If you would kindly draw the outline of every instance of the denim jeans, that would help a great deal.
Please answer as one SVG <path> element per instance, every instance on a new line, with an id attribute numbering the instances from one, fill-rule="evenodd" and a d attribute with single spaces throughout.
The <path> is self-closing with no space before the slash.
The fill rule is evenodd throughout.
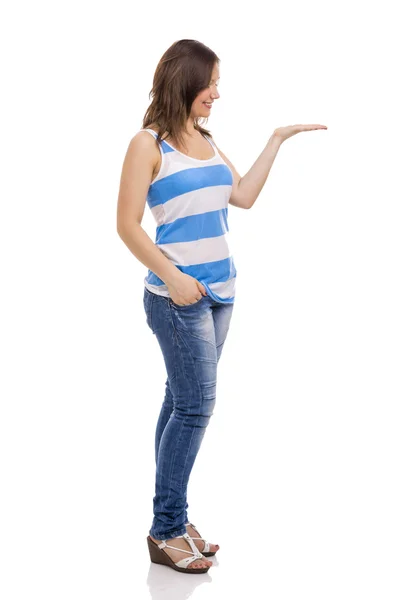
<path id="1" fill-rule="evenodd" d="M 152 293 L 145 287 L 143 300 L 147 323 L 157 340 L 161 349 L 167 373 L 164 399 L 156 426 L 155 445 L 156 476 L 153 503 L 154 518 L 149 533 L 155 539 L 166 540 L 185 534 L 188 521 L 187 487 L 190 474 L 215 405 L 216 399 L 217 366 L 228 331 L 234 304 L 216 302 L 207 295 L 192 304 L 183 306 L 175 304 L 171 298 Z"/>

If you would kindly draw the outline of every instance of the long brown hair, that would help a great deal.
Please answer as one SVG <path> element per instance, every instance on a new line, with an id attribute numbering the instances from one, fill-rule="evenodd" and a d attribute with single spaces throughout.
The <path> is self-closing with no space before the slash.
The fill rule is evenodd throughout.
<path id="1" fill-rule="evenodd" d="M 199 41 L 190 39 L 183 39 L 173 43 L 162 56 L 156 68 L 153 79 L 153 85 L 149 95 L 152 99 L 143 119 L 141 128 L 144 129 L 155 123 L 158 127 L 157 143 L 161 144 L 161 139 L 165 132 L 185 148 L 182 132 L 186 130 L 186 124 L 190 114 L 192 104 L 197 95 L 209 85 L 214 65 L 220 63 L 219 57 L 208 47 Z M 197 117 L 194 121 L 194 127 L 201 133 L 212 137 L 210 131 L 200 125 L 199 120 L 209 121 L 207 117 Z"/>

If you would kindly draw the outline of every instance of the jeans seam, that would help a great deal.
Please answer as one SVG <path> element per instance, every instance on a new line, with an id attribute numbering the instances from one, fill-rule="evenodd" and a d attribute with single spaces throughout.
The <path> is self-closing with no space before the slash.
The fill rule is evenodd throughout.
<path id="1" fill-rule="evenodd" d="M 195 424 L 193 428 L 185 459 L 184 465 L 182 469 L 182 475 L 180 483 L 180 488 L 183 489 L 183 479 L 185 471 L 186 465 L 190 452 L 190 450 L 195 430 L 195 427 L 197 427 L 200 417 L 198 416 Z M 203 391 L 195 369 L 194 367 L 193 371 L 200 395 L 200 402 L 199 411 L 204 404 Z M 184 338 L 180 335 L 177 329 L 177 336 L 182 342 L 185 347 L 187 352 L 190 357 L 195 367 L 195 360 L 191 351 L 189 347 L 185 343 Z M 184 362 L 182 360 L 183 370 L 185 374 Z M 182 350 L 180 345 L 178 345 L 181 354 L 182 354 Z M 183 420 L 184 424 L 186 420 L 185 417 Z"/>
<path id="2" fill-rule="evenodd" d="M 176 332 L 172 315 L 172 310 L 170 305 L 168 301 L 168 309 L 170 312 L 170 316 L 172 324 L 174 334 L 175 342 L 173 345 L 174 363 L 174 376 L 176 381 L 179 381 L 177 370 L 178 372 L 178 364 L 176 358 L 176 347 L 178 346 L 178 342 Z M 171 481 L 176 451 L 171 462 L 171 467 L 168 479 Z M 168 496 L 164 506 L 168 503 L 170 497 L 171 489 L 170 485 Z M 181 433 L 184 422 L 183 422 L 179 431 L 178 444 L 180 437 Z M 174 411 L 175 409 L 175 400 L 174 402 Z M 172 389 L 171 392 L 172 394 Z"/>
<path id="3" fill-rule="evenodd" d="M 153 325 L 153 320 L 152 315 L 153 309 L 153 305 L 155 298 L 156 297 L 152 294 L 150 297 L 150 301 L 148 309 L 149 311 L 149 322 L 150 328 L 153 332 L 154 334 Z"/>
<path id="4" fill-rule="evenodd" d="M 196 422 L 193 428 L 187 451 L 185 458 L 185 462 L 183 466 L 181 475 L 181 479 L 179 483 L 179 488 L 183 491 L 183 480 L 186 466 L 190 452 L 191 447 L 194 434 L 199 421 L 199 417 L 197 417 Z M 176 330 L 177 345 L 180 355 L 182 355 L 182 349 L 179 343 L 178 338 L 182 342 L 186 349 L 189 356 L 195 366 L 195 361 L 193 356 L 190 350 L 186 345 L 183 337 Z M 200 405 L 199 410 L 204 403 L 203 391 L 195 369 L 194 367 L 193 371 L 200 395 Z M 179 433 L 178 444 L 183 428 L 187 421 L 187 417 L 183 417 L 182 421 L 182 425 L 180 429 Z M 185 365 L 182 359 L 179 364 L 182 364 L 183 372 L 185 375 Z M 192 389 L 190 387 L 191 394 L 193 394 Z M 175 452 L 174 454 L 173 460 L 175 460 Z M 169 493 L 167 501 L 168 502 L 170 493 Z M 172 475 L 172 467 L 170 473 Z M 176 360 L 174 364 L 177 364 Z"/>
<path id="5" fill-rule="evenodd" d="M 168 496 L 165 502 L 165 504 L 163 508 L 165 509 L 165 505 L 167 505 L 171 494 L 171 482 L 174 464 L 175 464 L 175 460 L 177 452 L 176 450 L 179 445 L 180 440 L 183 427 L 185 423 L 185 419 L 183 419 L 181 426 L 179 430 L 178 439 L 172 459 L 171 464 L 171 465 L 168 477 L 169 489 Z"/>

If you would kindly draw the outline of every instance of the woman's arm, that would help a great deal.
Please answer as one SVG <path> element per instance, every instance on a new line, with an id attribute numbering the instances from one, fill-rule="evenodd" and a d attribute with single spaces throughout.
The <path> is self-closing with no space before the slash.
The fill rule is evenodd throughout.
<path id="1" fill-rule="evenodd" d="M 301 132 L 317 130 L 326 130 L 327 126 L 319 124 L 295 124 L 275 129 L 264 149 L 250 169 L 243 178 L 241 178 L 228 159 L 219 151 L 221 155 L 230 167 L 234 175 L 234 184 L 231 198 L 229 202 L 233 205 L 248 209 L 252 207 L 262 189 L 267 178 L 278 151 L 282 143 L 289 138 Z"/>
<path id="2" fill-rule="evenodd" d="M 153 177 L 154 168 L 157 162 L 159 152 L 154 139 L 147 132 L 138 132 L 132 139 L 127 150 L 122 169 L 117 207 L 117 233 L 128 248 L 137 259 L 156 274 L 165 284 L 170 285 L 182 276 L 182 272 L 169 260 L 153 242 L 141 226 L 142 219 L 146 204 L 147 193 Z"/>
<path id="3" fill-rule="evenodd" d="M 218 151 L 226 162 L 232 171 L 234 180 L 232 191 L 229 203 L 240 208 L 248 209 L 252 207 L 260 193 L 268 176 L 273 163 L 282 142 L 281 137 L 274 131 L 264 149 L 247 173 L 242 178 L 231 163 L 218 147 Z"/>

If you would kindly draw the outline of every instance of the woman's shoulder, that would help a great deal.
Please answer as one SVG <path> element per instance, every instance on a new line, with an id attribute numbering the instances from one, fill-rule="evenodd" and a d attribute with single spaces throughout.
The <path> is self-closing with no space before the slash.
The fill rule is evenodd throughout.
<path id="1" fill-rule="evenodd" d="M 159 128 L 157 124 L 152 124 L 148 125 L 145 129 L 150 129 L 156 133 L 158 134 L 159 132 Z"/>

